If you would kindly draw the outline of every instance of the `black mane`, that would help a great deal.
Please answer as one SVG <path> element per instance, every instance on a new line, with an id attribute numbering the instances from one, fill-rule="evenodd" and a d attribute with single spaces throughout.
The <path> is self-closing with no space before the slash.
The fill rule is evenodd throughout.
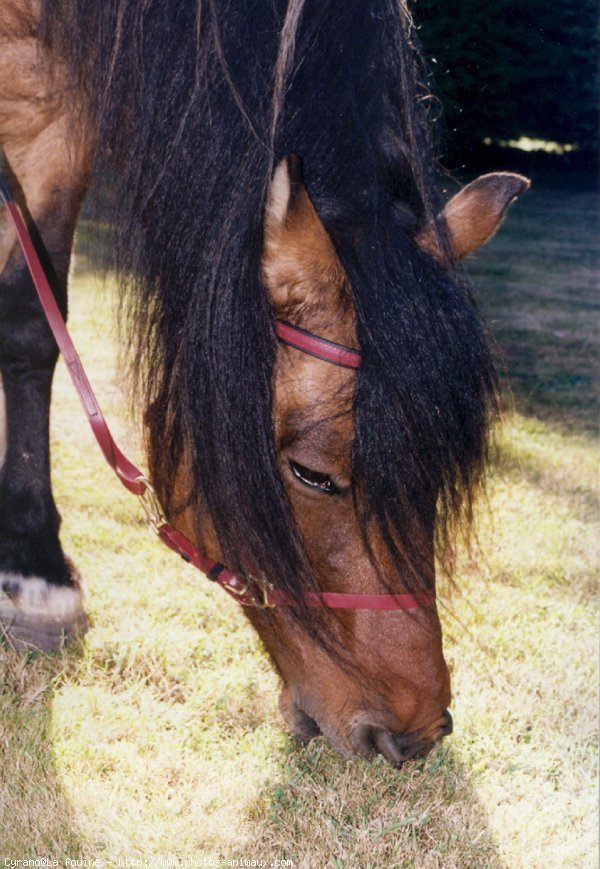
<path id="1" fill-rule="evenodd" d="M 272 312 L 259 274 L 265 197 L 274 164 L 289 152 L 302 157 L 306 185 L 352 283 L 363 362 L 355 395 L 354 487 L 363 525 L 378 524 L 412 591 L 422 582 L 421 553 L 415 550 L 415 529 L 437 529 L 440 541 L 470 508 L 473 491 L 482 476 L 490 411 L 495 407 L 495 371 L 486 336 L 467 290 L 414 245 L 414 233 L 435 215 L 437 206 L 411 21 L 401 0 L 177 0 L 111 0 L 44 0 L 43 37 L 68 63 L 76 93 L 86 94 L 83 111 L 98 131 L 97 163 L 109 150 L 119 176 L 115 220 L 117 258 L 131 324 L 128 333 L 137 380 L 145 389 L 152 433 L 150 460 L 162 498 L 171 510 L 169 485 L 184 454 L 191 466 L 190 497 L 197 514 L 210 513 L 228 564 L 242 573 L 259 567 L 275 584 L 291 593 L 315 585 L 277 468 L 272 422 L 271 383 L 276 346 Z M 299 608 L 298 618 L 308 625 L 308 615 Z"/>

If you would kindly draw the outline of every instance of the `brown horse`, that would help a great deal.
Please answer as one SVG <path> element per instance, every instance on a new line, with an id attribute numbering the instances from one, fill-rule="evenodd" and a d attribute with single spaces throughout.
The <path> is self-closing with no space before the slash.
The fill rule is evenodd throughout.
<path id="1" fill-rule="evenodd" d="M 96 168 L 110 146 L 122 196 L 116 216 L 118 262 L 139 320 L 138 379 L 146 388 L 149 460 L 155 484 L 171 522 L 214 559 L 289 595 L 290 606 L 245 609 L 282 676 L 281 710 L 294 735 L 303 740 L 321 731 L 341 753 L 382 754 L 395 765 L 424 751 L 451 730 L 450 684 L 435 604 L 404 611 L 308 609 L 303 602 L 306 591 L 382 594 L 434 589 L 436 545 L 471 507 L 471 496 L 481 477 L 488 420 L 493 413 L 495 381 L 487 340 L 467 291 L 452 275 L 453 266 L 493 236 L 508 206 L 529 184 L 518 175 L 499 173 L 478 178 L 437 212 L 428 183 L 412 57 L 410 23 L 402 4 L 350 3 L 341 18 L 335 4 L 294 1 L 264 6 L 185 2 L 175 11 L 165 2 L 121 0 L 110 9 L 83 0 L 6 0 L 0 10 L 0 138 L 8 182 L 27 219 L 60 307 L 66 312 L 67 274 L 79 208 Z M 0 620 L 15 645 L 52 650 L 86 626 L 79 576 L 59 545 L 59 518 L 50 489 L 48 427 L 51 381 L 57 354 L 9 223 L 0 215 L 0 589 Z M 361 370 L 339 366 L 274 340 L 274 318 L 362 354 Z M 318 82 L 320 100 L 312 97 L 310 82 Z M 326 47 L 337 34 L 333 61 Z"/>

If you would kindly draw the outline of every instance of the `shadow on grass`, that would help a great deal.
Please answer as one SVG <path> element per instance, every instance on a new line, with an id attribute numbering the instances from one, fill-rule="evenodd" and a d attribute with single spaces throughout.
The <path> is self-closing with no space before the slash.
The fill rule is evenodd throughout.
<path id="1" fill-rule="evenodd" d="M 484 810 L 470 781 L 470 774 L 448 743 L 427 758 L 407 764 L 397 771 L 381 758 L 368 762 L 360 759 L 344 760 L 334 755 L 321 736 L 304 748 L 290 746 L 279 778 L 264 789 L 248 814 L 255 834 L 243 844 L 247 852 L 279 859 L 289 859 L 299 866 L 319 865 L 324 853 L 328 853 L 330 866 L 408 866 L 504 867 Z"/>
<path id="2" fill-rule="evenodd" d="M 77 665 L 74 653 L 56 658 L 33 655 L 21 655 L 0 646 L 0 856 L 6 859 L 31 859 L 45 857 L 51 859 L 82 858 L 83 852 L 72 807 L 63 790 L 57 770 L 52 743 L 52 706 L 55 682 L 68 667 Z"/>

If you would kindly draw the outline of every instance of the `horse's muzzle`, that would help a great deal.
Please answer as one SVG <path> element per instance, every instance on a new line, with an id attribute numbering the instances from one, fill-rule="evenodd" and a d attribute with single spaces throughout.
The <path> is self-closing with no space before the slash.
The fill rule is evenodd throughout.
<path id="1" fill-rule="evenodd" d="M 333 748 L 348 756 L 354 753 L 370 759 L 380 754 L 393 766 L 398 767 L 408 760 L 423 757 L 446 736 L 453 732 L 453 721 L 449 710 L 444 711 L 430 730 L 405 733 L 399 733 L 385 728 L 381 723 L 365 720 L 356 723 L 350 728 L 349 739 L 341 739 L 339 732 L 326 726 L 322 727 L 296 704 L 292 703 L 281 710 L 295 738 L 303 744 L 321 733 L 327 738 Z"/>

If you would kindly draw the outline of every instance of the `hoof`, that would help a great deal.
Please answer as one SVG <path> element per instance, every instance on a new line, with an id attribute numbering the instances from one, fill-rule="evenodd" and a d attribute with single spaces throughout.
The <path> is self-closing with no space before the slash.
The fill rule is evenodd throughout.
<path id="1" fill-rule="evenodd" d="M 83 606 L 83 592 L 80 579 L 75 577 L 71 586 L 56 586 L 39 577 L 25 577 L 15 574 L 0 573 L 0 638 L 4 638 L 8 645 L 19 651 L 40 651 L 46 653 L 57 653 L 76 638 L 84 635 L 88 628 L 88 621 Z"/>

